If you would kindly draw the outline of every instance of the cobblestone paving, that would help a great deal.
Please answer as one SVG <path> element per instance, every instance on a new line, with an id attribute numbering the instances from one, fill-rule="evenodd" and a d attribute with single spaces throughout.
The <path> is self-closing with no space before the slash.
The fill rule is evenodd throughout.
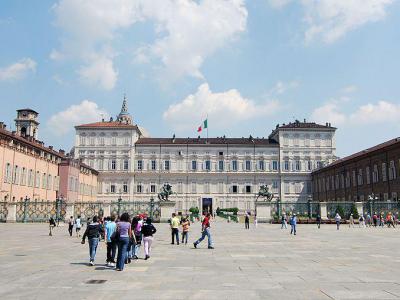
<path id="1" fill-rule="evenodd" d="M 360 228 L 350 228 L 343 225 L 338 232 L 333 225 L 323 225 L 319 231 L 314 225 L 299 225 L 297 236 L 291 236 L 288 230 L 281 230 L 279 225 L 262 224 L 256 229 L 245 230 L 242 224 L 216 222 L 212 224 L 215 250 L 208 250 L 205 242 L 197 249 L 193 249 L 193 245 L 170 245 L 170 236 L 167 224 L 155 224 L 158 229 L 151 259 L 147 261 L 141 259 L 127 266 L 122 273 L 105 267 L 105 245 L 101 243 L 94 268 L 88 266 L 88 245 L 81 245 L 79 239 L 68 236 L 66 226 L 55 229 L 53 237 L 48 236 L 48 227 L 44 224 L 0 224 L 1 237 L 0 250 L 0 299 L 393 299 L 400 298 L 400 229 Z M 191 242 L 199 236 L 200 226 L 196 223 L 191 229 Z M 106 280 L 99 284 L 89 284 L 88 280 Z"/>

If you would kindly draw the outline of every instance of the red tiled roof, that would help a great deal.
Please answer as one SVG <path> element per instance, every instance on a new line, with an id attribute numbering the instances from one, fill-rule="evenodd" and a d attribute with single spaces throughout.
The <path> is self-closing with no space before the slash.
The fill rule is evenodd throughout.
<path id="1" fill-rule="evenodd" d="M 193 145 L 219 145 L 223 144 L 246 145 L 257 145 L 280 146 L 275 140 L 273 140 L 266 138 L 225 138 L 222 137 L 218 138 L 173 138 L 141 138 L 135 143 L 138 145 L 153 145 L 157 144 L 170 145 L 184 145 L 188 144 Z"/>
<path id="2" fill-rule="evenodd" d="M 75 128 L 118 128 L 137 129 L 138 127 L 136 125 L 128 124 L 116 121 L 108 122 L 110 121 L 106 121 L 104 122 L 98 122 L 86 124 L 75 126 Z"/>
<path id="3" fill-rule="evenodd" d="M 384 149 L 393 145 L 399 144 L 400 147 L 400 137 L 398 137 L 372 147 L 355 153 L 346 157 L 340 159 L 333 162 L 329 165 L 314 172 L 315 173 L 322 171 L 326 171 L 325 170 L 348 162 L 352 160 L 359 159 L 363 157 L 374 153 L 375 152 L 380 151 Z"/>

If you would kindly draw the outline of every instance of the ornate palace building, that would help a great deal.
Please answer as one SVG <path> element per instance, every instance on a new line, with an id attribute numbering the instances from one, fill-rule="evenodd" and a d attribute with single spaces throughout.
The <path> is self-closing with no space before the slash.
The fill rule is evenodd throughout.
<path id="1" fill-rule="evenodd" d="M 143 129 L 136 125 L 128 112 L 126 99 L 124 99 L 120 114 L 115 119 L 76 126 L 76 134 L 74 151 L 75 157 L 81 159 L 89 166 L 99 171 L 98 200 L 114 200 L 120 197 L 124 200 L 148 201 L 151 197 L 155 197 L 164 183 L 171 184 L 176 195 L 171 197 L 177 201 L 177 210 L 185 211 L 194 206 L 210 209 L 236 207 L 242 210 L 254 210 L 255 197 L 261 185 L 267 184 L 273 193 L 283 201 L 307 201 L 312 195 L 311 172 L 315 169 L 331 163 L 335 160 L 335 128 L 328 123 L 321 125 L 305 121 L 278 125 L 267 138 L 246 137 L 240 138 L 217 137 L 213 138 L 180 138 L 173 136 L 169 138 L 151 138 L 146 136 Z"/>

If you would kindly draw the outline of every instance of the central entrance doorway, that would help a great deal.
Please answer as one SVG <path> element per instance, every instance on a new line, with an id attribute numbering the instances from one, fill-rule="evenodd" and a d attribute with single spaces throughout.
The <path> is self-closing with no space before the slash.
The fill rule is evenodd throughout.
<path id="1" fill-rule="evenodd" d="M 205 213 L 211 213 L 213 212 L 212 207 L 212 198 L 202 198 L 202 212 Z"/>

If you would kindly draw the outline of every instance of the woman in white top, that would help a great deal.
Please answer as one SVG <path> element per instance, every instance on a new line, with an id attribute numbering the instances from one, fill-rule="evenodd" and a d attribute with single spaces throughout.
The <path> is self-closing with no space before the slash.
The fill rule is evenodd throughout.
<path id="1" fill-rule="evenodd" d="M 337 230 L 339 230 L 340 223 L 341 219 L 341 215 L 340 217 L 339 213 L 336 213 L 335 219 L 337 227 Z"/>

